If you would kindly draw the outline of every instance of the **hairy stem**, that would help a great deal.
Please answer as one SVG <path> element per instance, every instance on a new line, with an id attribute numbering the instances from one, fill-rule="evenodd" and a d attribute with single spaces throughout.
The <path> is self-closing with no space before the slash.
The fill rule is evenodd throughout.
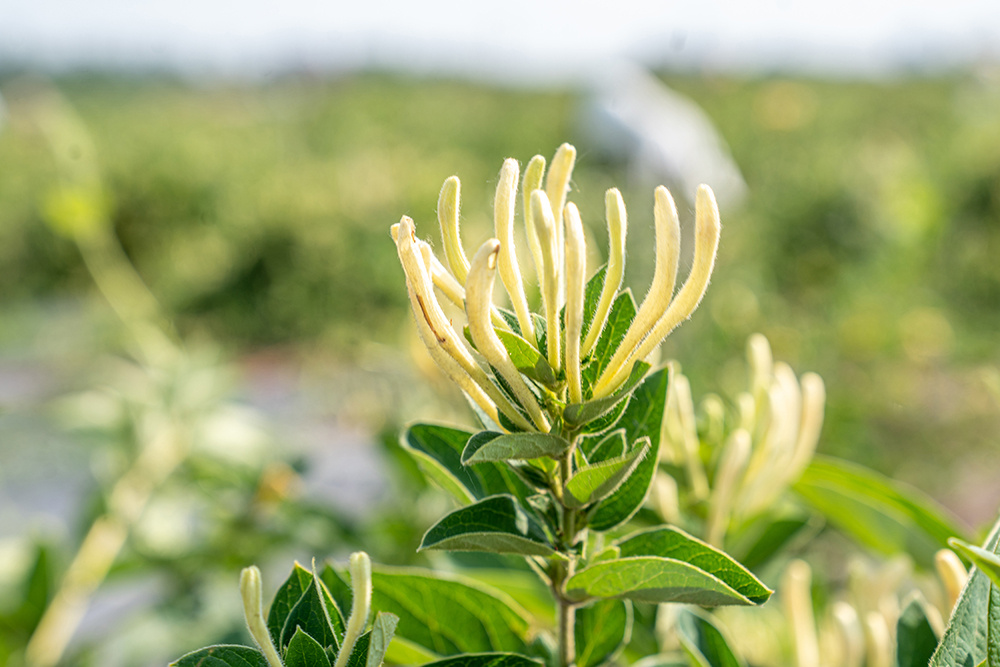
<path id="1" fill-rule="evenodd" d="M 565 583 L 574 573 L 576 562 L 576 555 L 573 550 L 574 538 L 577 533 L 577 510 L 563 505 L 562 510 L 562 536 L 560 549 L 566 559 L 558 562 L 552 584 L 558 607 L 558 655 L 560 667 L 571 667 L 575 662 L 575 637 L 574 633 L 575 615 L 575 605 L 567 599 Z M 572 473 L 572 461 L 576 444 L 575 437 L 570 437 L 573 444 L 560 461 L 559 470 L 560 486 L 564 488 Z"/>

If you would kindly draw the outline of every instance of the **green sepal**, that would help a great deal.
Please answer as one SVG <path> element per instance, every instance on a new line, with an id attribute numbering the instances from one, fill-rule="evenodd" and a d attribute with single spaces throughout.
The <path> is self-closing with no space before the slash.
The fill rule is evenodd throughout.
<path id="1" fill-rule="evenodd" d="M 773 592 L 752 573 L 726 553 L 674 527 L 666 526 L 635 533 L 620 540 L 616 543 L 620 550 L 620 558 L 654 556 L 686 563 L 702 572 L 723 582 L 752 604 L 764 604 Z"/>
<path id="2" fill-rule="evenodd" d="M 216 645 L 194 651 L 183 656 L 174 662 L 170 663 L 169 667 L 269 667 L 266 659 L 260 651 L 254 648 L 236 645 Z"/>
<path id="3" fill-rule="evenodd" d="M 724 634 L 710 615 L 691 608 L 680 609 L 675 627 L 682 647 L 689 658 L 697 667 L 746 667 L 746 663 L 734 652 Z"/>
<path id="4" fill-rule="evenodd" d="M 276 645 L 284 649 L 288 644 L 299 627 L 325 648 L 332 646 L 338 649 L 343 638 L 344 626 L 335 602 L 325 586 L 318 577 L 312 577 L 309 585 L 297 603 L 293 606 L 285 620 L 281 633 L 281 641 Z"/>
<path id="5" fill-rule="evenodd" d="M 526 555 L 549 556 L 554 550 L 543 529 L 520 505 L 514 497 L 509 495 L 499 495 L 486 498 L 474 504 L 454 511 L 443 518 L 424 534 L 419 550 L 477 551 Z"/>
<path id="6" fill-rule="evenodd" d="M 648 437 L 644 437 L 635 443 L 628 454 L 585 466 L 580 469 L 568 480 L 564 489 L 563 502 L 567 507 L 579 508 L 601 500 L 616 491 L 635 470 L 642 459 L 649 451 L 650 445 Z"/>
<path id="7" fill-rule="evenodd" d="M 270 607 L 267 619 L 268 630 L 275 645 L 281 645 L 281 632 L 291 610 L 300 599 L 312 581 L 313 573 L 296 562 L 289 576 L 276 592 Z"/>
<path id="8" fill-rule="evenodd" d="M 487 431 L 475 433 L 468 441 L 462 452 L 461 461 L 463 465 L 469 465 L 473 463 L 536 459 L 542 457 L 556 459 L 564 454 L 571 446 L 570 442 L 558 436 L 545 433 L 517 432 L 505 434 Z"/>
<path id="9" fill-rule="evenodd" d="M 284 667 L 331 667 L 331 663 L 325 648 L 317 641 L 303 631 L 300 626 L 296 631 L 289 642 L 283 657 Z"/>
<path id="10" fill-rule="evenodd" d="M 596 667 L 611 661 L 630 639 L 633 620 L 632 605 L 629 601 L 613 600 L 602 600 L 577 610 L 574 627 L 576 654 L 576 667 Z"/>

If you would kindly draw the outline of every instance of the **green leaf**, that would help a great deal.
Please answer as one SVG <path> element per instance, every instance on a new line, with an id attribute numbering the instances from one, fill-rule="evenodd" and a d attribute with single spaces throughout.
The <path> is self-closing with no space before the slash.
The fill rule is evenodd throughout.
<path id="1" fill-rule="evenodd" d="M 395 614 L 399 619 L 396 636 L 437 655 L 448 655 L 497 651 L 524 652 L 530 627 L 526 612 L 504 593 L 468 579 L 416 569 L 380 568 L 373 573 L 372 607 Z"/>
<path id="2" fill-rule="evenodd" d="M 353 647 L 350 655 L 348 659 L 346 667 L 366 667 L 369 653 L 371 635 L 371 631 L 364 633 L 358 637 Z"/>
<path id="3" fill-rule="evenodd" d="M 766 563 L 794 540 L 799 543 L 819 531 L 824 522 L 817 514 L 795 511 L 776 516 L 771 512 L 741 527 L 732 537 L 727 536 L 727 549 L 748 569 L 755 570 Z"/>
<path id="4" fill-rule="evenodd" d="M 584 293 L 583 314 L 581 332 L 581 343 L 589 334 L 589 330 L 592 325 L 594 316 L 603 290 L 607 268 L 607 264 L 600 266 L 588 281 L 585 287 Z"/>
<path id="5" fill-rule="evenodd" d="M 399 619 L 396 615 L 385 612 L 379 612 L 375 618 L 370 635 L 369 648 L 365 667 L 380 667 L 384 661 L 387 650 L 395 632 Z"/>
<path id="6" fill-rule="evenodd" d="M 898 619 L 896 635 L 897 639 L 897 667 L 927 667 L 938 643 L 937 638 L 923 606 L 918 599 L 912 599 Z"/>
<path id="7" fill-rule="evenodd" d="M 632 393 L 640 384 L 651 366 L 645 362 L 640 361 L 635 363 L 627 380 L 613 393 L 606 397 L 567 405 L 563 413 L 563 418 L 566 424 L 572 427 L 577 427 L 596 420 L 609 412 L 617 405 L 630 397 Z"/>
<path id="8" fill-rule="evenodd" d="M 772 591 L 748 570 L 725 553 L 690 535 L 674 527 L 666 526 L 633 534 L 617 542 L 622 558 L 649 556 L 654 556 L 678 561 L 688 564 L 726 584 L 751 603 L 762 604 L 770 597 Z"/>
<path id="9" fill-rule="evenodd" d="M 649 450 L 649 438 L 641 438 L 628 454 L 582 467 L 568 480 L 564 492 L 564 502 L 568 507 L 579 508 L 603 499 L 618 489 L 635 470 L 642 459 Z"/>
<path id="10" fill-rule="evenodd" d="M 690 564 L 672 559 L 656 557 L 634 557 L 595 563 L 574 574 L 566 581 L 567 595 L 572 601 L 584 601 L 590 598 L 622 598 L 651 603 L 680 602 L 708 606 L 731 605 L 753 605 L 752 601 L 718 578 Z"/>
<path id="11" fill-rule="evenodd" d="M 976 546 L 967 543 L 956 538 L 952 538 L 948 540 L 948 545 L 964 556 L 970 561 L 993 582 L 994 585 L 1000 586 L 1000 557 L 996 554 Z"/>
<path id="12" fill-rule="evenodd" d="M 511 653 L 480 653 L 453 657 L 427 664 L 422 667 L 542 667 L 541 661 Z"/>
<path id="13" fill-rule="evenodd" d="M 520 432 L 506 434 L 487 431 L 482 431 L 472 436 L 468 441 L 462 453 L 461 461 L 465 466 L 472 463 L 517 460 L 526 460 L 544 457 L 556 459 L 564 454 L 571 446 L 569 441 L 552 434 Z"/>
<path id="14" fill-rule="evenodd" d="M 576 654 L 576 667 L 596 667 L 611 660 L 620 649 L 629 641 L 632 623 L 632 606 L 628 601 L 612 600 L 603 600 L 577 610 L 574 627 Z"/>
<path id="15" fill-rule="evenodd" d="M 591 394 L 591 388 L 604 370 L 621 343 L 636 314 L 636 306 L 630 290 L 626 289 L 617 296 L 610 309 L 605 326 L 590 356 L 589 362 L 582 370 L 581 378 L 585 397 Z"/>
<path id="16" fill-rule="evenodd" d="M 280 646 L 282 629 L 291 610 L 300 599 L 313 580 L 313 574 L 296 562 L 293 567 L 292 571 L 286 580 L 279 588 L 271 604 L 267 620 L 268 630 L 274 643 Z"/>
<path id="17" fill-rule="evenodd" d="M 172 663 L 168 667 L 269 667 L 266 659 L 259 650 L 245 646 L 231 645 L 217 645 L 208 647 L 189 653 Z"/>
<path id="18" fill-rule="evenodd" d="M 463 504 L 467 504 L 490 495 L 510 493 L 522 500 L 534 493 L 507 465 L 487 462 L 464 466 L 461 461 L 461 454 L 473 433 L 466 431 L 432 424 L 415 424 L 404 431 L 401 441 L 403 448 L 413 454 L 421 468 L 429 478 L 451 494 Z"/>
<path id="19" fill-rule="evenodd" d="M 947 512 L 933 501 L 919 492 L 858 465 L 826 457 L 815 457 L 793 488 L 803 499 L 845 532 L 876 551 L 889 555 L 904 551 L 912 556 L 918 565 L 933 570 L 936 551 L 947 546 L 947 538 L 964 534 L 948 516 Z"/>
<path id="20" fill-rule="evenodd" d="M 500 329 L 494 329 L 497 335 L 503 344 L 512 362 L 519 372 L 538 383 L 552 388 L 556 387 L 558 383 L 555 373 L 544 356 L 530 343 L 519 335 Z"/>
<path id="21" fill-rule="evenodd" d="M 947 628 L 931 660 L 930 667 L 947 667 L 977 665 L 987 657 L 988 645 L 989 610 L 995 603 L 1000 604 L 1000 595 L 984 572 L 976 568 L 972 572 L 969 580 L 962 592 L 953 611 Z M 994 525 L 983 548 L 996 554 L 1000 536 L 1000 522 Z"/>
<path id="22" fill-rule="evenodd" d="M 617 424 L 625 430 L 627 442 L 636 442 L 642 438 L 648 438 L 650 442 L 649 452 L 640 461 L 636 469 L 612 495 L 598 504 L 596 510 L 588 519 L 589 528 L 599 531 L 606 531 L 621 525 L 635 514 L 645 501 L 658 465 L 660 438 L 669 374 L 666 368 L 648 376 L 634 393 L 625 412 Z"/>
<path id="23" fill-rule="evenodd" d="M 509 495 L 499 495 L 486 498 L 470 506 L 461 508 L 447 515 L 426 532 L 419 550 L 431 549 L 453 551 L 478 551 L 527 555 L 549 556 L 554 551 L 542 527 L 524 511 L 515 498 Z"/>
<path id="24" fill-rule="evenodd" d="M 289 642 L 283 658 L 285 667 L 331 667 L 331 662 L 323 646 L 299 627 Z"/>
<path id="25" fill-rule="evenodd" d="M 320 579 L 326 587 L 339 609 L 348 610 L 352 610 L 352 601 L 353 595 L 347 574 L 336 570 L 327 562 L 319 575 Z"/>
<path id="26" fill-rule="evenodd" d="M 1000 667 L 1000 589 L 995 585 L 990 586 L 990 592 L 988 608 L 987 631 L 987 657 L 985 662 L 991 667 Z"/>
<path id="27" fill-rule="evenodd" d="M 715 623 L 711 616 L 690 608 L 679 610 L 676 628 L 682 647 L 691 659 L 700 667 L 745 667 L 746 663 L 734 653 L 720 628 Z"/>
<path id="28" fill-rule="evenodd" d="M 332 598 L 319 578 L 313 577 L 308 587 L 288 615 L 282 629 L 279 647 L 287 647 L 299 627 L 325 648 L 332 646 L 339 649 L 340 641 L 343 636 L 343 622 L 335 608 Z M 341 628 L 335 629 L 335 621 Z M 331 615 L 331 611 L 336 612 L 336 616 Z"/>

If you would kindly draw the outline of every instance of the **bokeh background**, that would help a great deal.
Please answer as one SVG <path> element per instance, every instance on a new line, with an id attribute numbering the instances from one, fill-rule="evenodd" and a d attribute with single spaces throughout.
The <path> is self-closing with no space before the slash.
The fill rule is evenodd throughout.
<path id="1" fill-rule="evenodd" d="M 707 181 L 719 195 L 725 229 L 715 276 L 702 308 L 662 348 L 663 357 L 679 360 L 697 395 L 715 391 L 730 400 L 745 384 L 744 345 L 754 331 L 768 335 L 776 358 L 825 377 L 829 404 L 820 451 L 856 460 L 929 492 L 973 528 L 993 519 L 1000 497 L 1000 84 L 1000 6 L 990 2 L 660 3 L 630 0 L 589 8 L 566 2 L 458 3 L 249 2 L 9 0 L 0 6 L 0 586 L 0 660 L 21 661 L 24 644 L 94 519 L 114 509 L 114 489 L 165 422 L 186 432 L 185 458 L 149 493 L 68 648 L 68 664 L 155 665 L 239 629 L 232 573 L 254 560 L 283 572 L 290 557 L 341 555 L 362 543 L 382 561 L 409 562 L 429 508 L 398 501 L 420 485 L 392 445 L 398 426 L 419 416 L 468 422 L 453 393 L 420 362 L 389 225 L 410 214 L 424 238 L 437 239 L 435 204 L 442 180 L 455 173 L 463 182 L 463 230 L 470 249 L 490 235 L 492 194 L 502 159 L 549 155 L 565 140 L 580 150 L 572 190 L 596 247 L 605 243 L 602 196 L 611 185 L 622 189 L 630 214 L 628 284 L 642 294 L 652 273 L 652 188 L 665 182 L 677 196 L 689 239 L 694 188 Z"/>

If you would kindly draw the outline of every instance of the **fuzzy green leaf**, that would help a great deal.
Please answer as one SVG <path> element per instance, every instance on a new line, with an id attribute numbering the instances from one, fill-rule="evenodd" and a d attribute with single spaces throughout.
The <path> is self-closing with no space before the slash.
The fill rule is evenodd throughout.
<path id="1" fill-rule="evenodd" d="M 285 667 L 331 667 L 331 663 L 324 647 L 299 627 L 289 642 L 283 658 Z"/>
<path id="2" fill-rule="evenodd" d="M 370 635 L 369 648 L 365 667 L 381 667 L 390 643 L 394 635 L 399 619 L 396 615 L 385 612 L 379 612 L 375 618 Z"/>
<path id="3" fill-rule="evenodd" d="M 617 296 L 611 307 L 603 330 L 590 356 L 588 364 L 582 369 L 582 379 L 584 395 L 590 395 L 591 388 L 604 370 L 621 343 L 636 314 L 636 305 L 630 290 L 627 289 Z"/>
<path id="4" fill-rule="evenodd" d="M 860 542 L 879 552 L 890 555 L 903 551 L 910 554 L 921 568 L 933 569 L 935 551 L 947 547 L 947 538 L 964 534 L 943 508 L 919 492 L 858 465 L 826 457 L 816 457 L 793 487 L 798 494 L 839 528 Z"/>
<path id="5" fill-rule="evenodd" d="M 526 643 L 530 628 L 527 612 L 504 593 L 468 579 L 440 574 L 424 570 L 405 568 L 380 568 L 373 573 L 372 608 L 394 613 L 399 619 L 395 634 L 418 649 L 440 655 L 499 651 L 522 652 L 528 647 Z"/>
<path id="6" fill-rule="evenodd" d="M 551 555 L 554 551 L 541 526 L 524 511 L 515 498 L 509 495 L 499 495 L 489 497 L 469 506 L 461 508 L 447 515 L 426 532 L 419 550 L 431 549 L 453 551 L 477 551 L 545 556 Z"/>
<path id="7" fill-rule="evenodd" d="M 274 643 L 280 646 L 281 638 L 281 633 L 289 613 L 312 582 L 313 574 L 296 562 L 290 575 L 277 591 L 271 604 L 267 619 L 268 630 Z"/>
<path id="8" fill-rule="evenodd" d="M 259 650 L 245 646 L 233 645 L 217 645 L 208 647 L 189 653 L 172 663 L 168 667 L 268 667 L 267 660 Z"/>
<path id="9" fill-rule="evenodd" d="M 745 662 L 736 655 L 723 633 L 711 616 L 690 608 L 680 610 L 675 627 L 683 649 L 698 667 L 745 667 Z"/>
<path id="10" fill-rule="evenodd" d="M 684 562 L 723 582 L 753 604 L 763 604 L 770 596 L 772 591 L 747 569 L 727 554 L 688 534 L 674 527 L 666 526 L 636 533 L 617 542 L 622 558 L 632 557 L 653 556 Z"/>
<path id="11" fill-rule="evenodd" d="M 897 667 L 927 667 L 937 645 L 938 640 L 922 604 L 916 599 L 912 599 L 898 619 L 896 636 L 897 640 Z"/>
<path id="12" fill-rule="evenodd" d="M 607 531 L 620 525 L 633 516 L 643 504 L 648 494 L 658 464 L 661 428 L 669 378 L 668 370 L 664 369 L 648 376 L 634 393 L 625 412 L 617 424 L 624 429 L 627 441 L 633 443 L 648 437 L 650 444 L 649 452 L 640 461 L 636 469 L 615 492 L 597 505 L 597 509 L 588 519 L 589 528 L 600 531 Z"/>
<path id="13" fill-rule="evenodd" d="M 610 661 L 629 640 L 632 626 L 632 605 L 628 601 L 612 600 L 603 600 L 579 609 L 576 613 L 574 631 L 577 667 L 596 667 Z"/>
<path id="14" fill-rule="evenodd" d="M 976 546 L 967 543 L 956 538 L 952 538 L 948 540 L 948 545 L 970 561 L 993 582 L 994 585 L 1000 586 L 1000 557 L 996 554 Z"/>
<path id="15" fill-rule="evenodd" d="M 364 633 L 358 637 L 353 647 L 350 655 L 348 659 L 346 667 L 366 667 L 370 647 L 371 631 Z"/>
<path id="16" fill-rule="evenodd" d="M 422 667 L 542 667 L 542 662 L 522 655 L 510 653 L 480 653 L 453 657 L 427 664 Z"/>
<path id="17" fill-rule="evenodd" d="M 627 380 L 613 393 L 606 397 L 568 405 L 563 411 L 563 419 L 570 427 L 577 427 L 596 420 L 608 413 L 620 403 L 628 399 L 643 380 L 650 367 L 647 363 L 640 361 L 635 363 Z"/>
<path id="18" fill-rule="evenodd" d="M 634 557 L 595 563 L 574 574 L 566 583 L 567 595 L 571 600 L 584 601 L 590 598 L 622 598 L 651 603 L 680 602 L 708 606 L 731 605 L 753 605 L 752 601 L 720 579 L 688 563 L 668 558 L 652 557 Z"/>
<path id="19" fill-rule="evenodd" d="M 466 444 L 473 435 L 471 432 L 432 424 L 416 424 L 406 429 L 401 439 L 402 446 L 414 456 L 418 464 L 428 477 L 454 496 L 461 504 L 467 504 L 490 495 L 510 493 L 522 500 L 534 493 L 506 464 L 486 462 L 463 466 L 461 456 Z"/>
<path id="20" fill-rule="evenodd" d="M 461 460 L 464 466 L 472 463 L 517 460 L 526 460 L 544 457 L 556 459 L 564 454 L 571 446 L 567 440 L 551 434 L 519 432 L 506 434 L 487 431 L 482 431 L 472 436 L 468 441 L 462 453 Z"/>
<path id="21" fill-rule="evenodd" d="M 727 535 L 727 549 L 748 569 L 755 570 L 769 561 L 772 557 L 781 552 L 794 540 L 798 541 L 806 539 L 820 530 L 824 522 L 817 514 L 794 510 L 774 516 L 773 511 L 743 526 L 733 535 Z"/>
<path id="22" fill-rule="evenodd" d="M 930 667 L 947 667 L 977 665 L 986 659 L 988 650 L 989 611 L 995 602 L 1000 605 L 1000 594 L 984 572 L 977 568 L 973 571 L 956 604 L 944 634 L 930 662 Z M 997 554 L 1000 535 L 1000 520 L 994 526 L 983 548 Z"/>
<path id="23" fill-rule="evenodd" d="M 557 385 L 557 378 L 546 358 L 539 353 L 532 344 L 517 334 L 500 329 L 494 330 L 501 341 L 515 367 L 522 374 L 540 384 L 553 388 Z"/>
<path id="24" fill-rule="evenodd" d="M 308 587 L 288 614 L 281 632 L 281 640 L 278 647 L 287 647 L 299 627 L 325 648 L 331 646 L 339 649 L 341 639 L 343 635 L 343 622 L 336 610 L 332 597 L 318 578 L 313 577 Z M 341 627 L 336 628 L 335 623 Z"/>
<path id="25" fill-rule="evenodd" d="M 568 481 L 564 490 L 564 502 L 568 507 L 579 508 L 603 499 L 618 489 L 636 469 L 649 450 L 649 438 L 641 438 L 632 448 L 628 454 L 582 467 Z"/>

